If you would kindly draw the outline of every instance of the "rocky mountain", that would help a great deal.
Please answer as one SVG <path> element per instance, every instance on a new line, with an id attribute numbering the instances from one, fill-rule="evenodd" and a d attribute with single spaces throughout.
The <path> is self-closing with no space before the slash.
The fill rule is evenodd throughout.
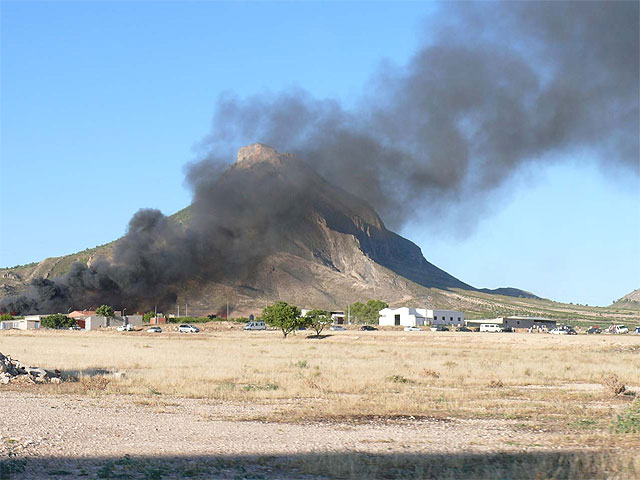
<path id="1" fill-rule="evenodd" d="M 302 307 L 342 308 L 353 301 L 379 298 L 391 303 L 439 304 L 450 307 L 450 297 L 436 292 L 471 291 L 476 289 L 427 261 L 417 245 L 387 229 L 375 211 L 362 200 L 330 183 L 308 165 L 289 154 L 281 154 L 262 143 L 240 148 L 236 162 L 208 184 L 196 184 L 203 191 L 193 205 L 168 219 L 173 228 L 190 234 L 181 242 L 198 245 L 196 263 L 211 265 L 185 277 L 172 277 L 170 288 L 175 302 L 189 303 L 190 312 L 205 313 L 222 311 L 228 301 L 237 313 L 252 311 L 278 299 L 293 302 Z M 39 263 L 0 271 L 0 298 L 24 291 L 29 281 L 40 278 L 53 278 L 68 271 L 75 260 L 90 265 L 101 257 L 114 261 L 114 253 L 127 248 L 129 240 L 125 237 L 108 245 L 76 254 L 47 260 Z M 511 288 L 483 292 L 517 297 L 538 298 L 530 293 Z M 129 310 L 149 308 L 143 301 L 137 299 L 126 305 Z M 198 241 L 192 242 L 195 231 Z M 73 305 L 79 308 L 94 305 Z M 216 237 L 210 244 L 205 240 Z"/>

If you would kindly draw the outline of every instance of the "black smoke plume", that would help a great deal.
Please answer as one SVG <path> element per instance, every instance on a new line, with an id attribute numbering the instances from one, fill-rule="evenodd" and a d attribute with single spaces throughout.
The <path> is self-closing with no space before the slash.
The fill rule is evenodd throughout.
<path id="1" fill-rule="evenodd" d="M 140 309 L 174 302 L 177 289 L 189 282 L 220 278 L 230 271 L 242 270 L 277 244 L 277 232 L 303 215 L 310 185 L 280 192 L 265 178 L 253 185 L 239 184 L 224 168 L 237 146 L 258 141 L 295 154 L 332 183 L 370 203 L 390 226 L 398 228 L 413 214 L 432 215 L 431 224 L 440 225 L 449 209 L 475 212 L 491 203 L 491 194 L 525 165 L 536 163 L 543 165 L 565 157 L 597 158 L 605 171 L 640 174 L 639 2 L 557 2 L 447 3 L 425 24 L 424 43 L 405 66 L 384 62 L 349 108 L 334 100 L 316 99 L 302 90 L 244 98 L 226 94 L 218 100 L 211 133 L 203 143 L 203 159 L 187 167 L 187 183 L 195 190 L 191 218 L 185 229 L 155 210 L 141 210 L 131 220 L 126 236 L 118 242 L 111 262 L 97 260 L 88 267 L 77 263 L 62 277 L 34 282 L 23 296 L 2 301 L 0 311 L 63 311 L 67 308 L 102 303 L 137 305 Z"/>
<path id="2" fill-rule="evenodd" d="M 326 179 L 368 201 L 394 229 L 401 226 L 411 214 L 447 213 L 451 206 L 469 203 L 473 211 L 522 166 L 533 162 L 548 163 L 561 156 L 586 157 L 585 153 L 595 153 L 605 170 L 639 173 L 639 2 L 529 2 L 483 3 L 451 2 L 425 26 L 425 44 L 406 65 L 383 64 L 364 90 L 356 108 L 350 109 L 333 100 L 317 100 L 303 90 L 241 99 L 231 94 L 219 99 L 211 133 L 203 145 L 214 154 L 224 152 L 227 159 L 234 145 L 260 141 L 293 153 L 314 166 Z M 440 228 L 442 215 L 435 215 L 432 223 Z"/>

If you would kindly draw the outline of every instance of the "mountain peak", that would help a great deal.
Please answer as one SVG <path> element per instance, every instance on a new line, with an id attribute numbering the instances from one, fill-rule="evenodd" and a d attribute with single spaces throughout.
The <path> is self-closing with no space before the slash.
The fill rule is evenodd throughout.
<path id="1" fill-rule="evenodd" d="M 280 164 L 283 157 L 292 157 L 292 155 L 288 153 L 280 153 L 270 146 L 260 143 L 256 143 L 242 147 L 238 150 L 236 164 L 241 165 L 245 165 L 247 166 L 263 162 L 271 163 L 276 165 Z"/>

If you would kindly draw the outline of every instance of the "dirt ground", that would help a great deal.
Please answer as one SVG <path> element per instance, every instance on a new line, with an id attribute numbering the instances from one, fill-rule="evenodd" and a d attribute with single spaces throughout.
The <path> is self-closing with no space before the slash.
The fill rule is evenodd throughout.
<path id="1" fill-rule="evenodd" d="M 359 332 L 345 332 L 318 341 L 300 336 L 282 341 L 274 331 L 249 336 L 239 332 L 217 332 L 196 336 L 43 331 L 0 335 L 0 350 L 32 364 L 69 371 L 80 377 L 58 385 L 11 384 L 0 387 L 0 479 L 79 478 L 131 478 L 154 479 L 191 478 L 253 479 L 396 478 L 622 478 L 640 478 L 640 434 L 610 434 L 610 425 L 633 404 L 634 396 L 613 395 L 600 380 L 616 370 L 631 393 L 638 391 L 639 337 L 559 338 L 521 334 L 503 335 L 382 332 L 367 337 Z M 115 379 L 115 372 L 127 372 L 123 378 Z"/>
<path id="2" fill-rule="evenodd" d="M 48 478 L 332 478 L 331 474 L 315 467 L 313 475 L 304 473 L 304 461 L 301 469 L 299 459 L 348 454 L 371 455 L 382 458 L 401 455 L 443 456 L 474 455 L 489 458 L 494 455 L 545 454 L 556 450 L 554 438 L 542 430 L 523 429 L 517 421 L 487 419 L 353 417 L 350 421 L 289 423 L 242 420 L 273 409 L 278 406 L 224 403 L 201 399 L 170 398 L 151 404 L 144 398 L 125 396 L 92 397 L 68 395 L 50 396 L 18 391 L 0 391 L 0 456 L 6 459 L 4 478 Z M 288 466 L 291 457 L 299 460 Z"/>

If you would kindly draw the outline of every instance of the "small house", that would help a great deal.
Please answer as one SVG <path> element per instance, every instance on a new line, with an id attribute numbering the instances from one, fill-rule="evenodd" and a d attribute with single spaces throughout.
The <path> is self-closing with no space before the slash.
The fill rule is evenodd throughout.
<path id="1" fill-rule="evenodd" d="M 32 316 L 37 318 L 28 318 L 29 316 L 22 319 L 7 320 L 0 322 L 0 330 L 5 330 L 14 329 L 25 330 L 36 329 L 40 328 L 40 316 Z"/>

